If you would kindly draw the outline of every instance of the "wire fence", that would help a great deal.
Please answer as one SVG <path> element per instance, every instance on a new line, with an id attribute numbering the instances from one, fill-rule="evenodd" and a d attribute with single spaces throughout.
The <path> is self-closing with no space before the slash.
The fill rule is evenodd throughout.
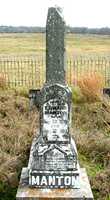
<path id="1" fill-rule="evenodd" d="M 29 88 L 41 88 L 45 81 L 45 74 L 46 70 L 45 65 L 45 58 L 31 57 L 0 57 L 0 85 L 5 84 L 10 88 L 16 88 L 20 87 Z M 80 57 L 76 57 L 78 58 L 69 58 L 66 62 L 66 78 L 67 82 L 70 86 L 77 85 L 78 81 L 79 78 L 85 74 L 90 75 L 94 73 L 99 73 L 103 76 L 104 82 L 104 87 L 110 87 L 110 59 L 105 57 L 101 58 L 93 58 L 87 57 L 89 58 Z"/>

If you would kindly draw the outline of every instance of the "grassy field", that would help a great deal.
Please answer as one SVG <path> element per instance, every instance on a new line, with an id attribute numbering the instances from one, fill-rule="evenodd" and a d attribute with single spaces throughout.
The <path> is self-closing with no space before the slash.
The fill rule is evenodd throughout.
<path id="1" fill-rule="evenodd" d="M 37 62 L 32 64 L 31 62 L 24 63 L 20 61 L 19 63 L 11 62 L 0 62 L 0 73 L 5 73 L 6 81 L 10 88 L 15 87 L 21 86 L 26 87 L 41 87 L 44 82 L 45 66 L 45 59 L 42 63 L 42 58 L 44 58 L 46 46 L 45 38 L 45 34 L 36 33 L 36 34 L 26 33 L 4 34 L 0 34 L 0 57 L 7 56 L 5 57 L 11 56 L 12 60 L 18 56 L 19 60 L 22 57 L 30 58 L 31 57 L 35 58 Z M 110 84 L 109 75 L 110 63 L 108 58 L 110 58 L 110 36 L 89 35 L 73 34 L 66 34 L 65 37 L 66 50 L 68 63 L 66 67 L 66 74 L 67 80 L 69 85 L 73 84 L 74 80 L 72 79 L 78 79 L 80 75 L 88 72 L 89 71 L 97 71 L 102 74 L 104 80 L 104 84 L 105 84 L 107 88 Z M 103 65 L 101 61 L 98 65 L 95 60 L 98 57 L 106 57 L 108 64 L 104 59 Z M 86 57 L 86 63 L 85 61 L 81 64 L 79 56 Z M 73 57 L 78 57 L 79 62 L 73 63 L 74 60 Z M 88 58 L 94 58 L 93 62 Z M 37 78 L 37 83 L 36 80 L 35 75 Z M 32 86 L 31 82 L 34 83 Z M 88 64 L 88 60 L 90 61 Z M 105 66 L 107 66 L 106 68 L 105 70 Z M 71 59 L 71 64 L 70 62 Z"/>
<path id="2" fill-rule="evenodd" d="M 16 33 L 14 34 L 0 34 L 0 55 L 21 55 L 19 56 L 28 55 L 42 55 L 45 50 L 45 34 L 41 34 L 33 33 L 35 34 L 25 33 Z M 100 55 L 110 55 L 110 36 L 89 35 L 73 34 L 66 34 L 65 40 L 66 44 L 67 56 L 69 57 L 79 55 L 89 55 L 91 54 L 95 56 Z"/>
<path id="3" fill-rule="evenodd" d="M 87 35 L 75 34 L 77 35 L 71 34 L 67 34 L 66 38 L 67 42 L 67 52 L 69 56 L 78 55 L 88 55 L 86 56 L 90 55 L 97 56 L 109 55 L 110 53 L 110 36 L 106 36 L 92 35 Z"/>
<path id="4" fill-rule="evenodd" d="M 82 82 L 82 91 L 77 88 L 73 90 L 73 116 L 72 120 L 73 134 L 78 150 L 80 165 L 86 168 L 91 184 L 92 189 L 94 194 L 95 200 L 110 200 L 110 101 L 104 97 L 98 98 L 97 93 L 101 86 L 101 82 L 89 77 L 88 80 Z M 35 110 L 30 112 L 28 94 L 22 87 L 22 90 L 16 90 L 10 91 L 0 89 L 0 160 L 0 200 L 15 200 L 16 193 L 19 181 L 19 179 L 22 167 L 26 167 L 28 162 L 30 148 L 33 136 L 34 133 L 39 126 L 39 113 Z M 39 34 L 0 34 L 0 56 L 37 56 L 37 55 L 42 56 L 45 52 L 45 35 Z M 69 57 L 82 55 L 87 56 L 91 55 L 94 56 L 110 56 L 110 36 L 83 35 L 67 34 L 65 39 L 66 43 L 67 56 Z M 11 68 L 17 68 L 17 66 L 11 64 Z M 16 70 L 14 74 L 16 77 Z"/>

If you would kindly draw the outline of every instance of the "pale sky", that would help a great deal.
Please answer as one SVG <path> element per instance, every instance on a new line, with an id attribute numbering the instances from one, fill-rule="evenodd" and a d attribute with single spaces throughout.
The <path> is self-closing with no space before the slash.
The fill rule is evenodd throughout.
<path id="1" fill-rule="evenodd" d="M 104 27 L 110 27 L 110 0 L 0 0 L 0 25 L 27 26 L 45 26 L 46 24 L 46 17 L 47 15 L 48 7 L 52 6 L 57 5 L 63 8 L 63 14 L 67 25 L 70 25 L 74 27 L 82 27 L 80 26 L 87 27 L 99 27 L 97 28 Z"/>

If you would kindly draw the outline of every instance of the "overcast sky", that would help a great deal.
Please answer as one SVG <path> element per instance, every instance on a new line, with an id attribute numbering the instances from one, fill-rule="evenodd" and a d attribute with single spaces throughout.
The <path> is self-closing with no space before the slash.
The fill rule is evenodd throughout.
<path id="1" fill-rule="evenodd" d="M 56 5 L 61 6 L 63 9 L 63 14 L 67 25 L 70 25 L 74 27 L 84 26 L 85 27 L 110 27 L 110 0 L 0 0 L 0 25 L 11 25 L 18 26 L 22 25 L 27 26 L 45 26 L 46 22 L 46 18 L 48 7 Z"/>

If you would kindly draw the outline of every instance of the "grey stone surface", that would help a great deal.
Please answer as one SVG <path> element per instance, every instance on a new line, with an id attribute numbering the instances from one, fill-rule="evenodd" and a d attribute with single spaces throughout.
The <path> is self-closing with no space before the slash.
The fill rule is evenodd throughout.
<path id="1" fill-rule="evenodd" d="M 59 8 L 51 7 L 50 9 L 49 7 L 48 14 L 46 28 L 46 82 L 53 83 L 65 83 L 65 71 L 64 67 L 65 63 L 64 64 L 65 48 L 64 42 L 65 30 L 65 23 L 61 15 L 61 12 Z"/>
<path id="2" fill-rule="evenodd" d="M 45 183 L 48 175 L 53 179 L 55 178 L 55 185 L 53 185 L 53 188 L 68 188 L 79 188 L 78 182 L 79 180 L 79 166 L 77 157 L 77 153 L 75 144 L 72 140 L 70 131 L 71 113 L 71 108 L 72 96 L 71 91 L 65 83 L 64 60 L 64 38 L 65 26 L 64 21 L 58 8 L 49 8 L 47 20 L 46 33 L 46 37 L 47 41 L 46 46 L 46 83 L 43 88 L 39 91 L 30 90 L 30 99 L 33 99 L 34 95 L 34 103 L 37 107 L 40 101 L 40 128 L 38 137 L 34 138 L 34 141 L 31 148 L 28 169 L 29 167 L 29 185 L 35 187 L 39 187 L 44 188 L 43 184 L 38 185 L 36 182 L 40 177 L 40 183 L 42 179 Z M 67 179 L 70 184 L 65 184 Z M 62 184 L 58 184 L 60 179 Z M 36 98 L 36 94 L 38 94 L 38 98 Z M 75 184 L 73 183 L 75 179 Z"/>
<path id="3" fill-rule="evenodd" d="M 30 90 L 30 94 L 31 104 L 35 104 L 39 108 L 40 112 L 40 128 L 38 132 L 36 130 L 36 135 L 34 139 L 31 147 L 30 156 L 29 160 L 28 167 L 23 169 L 21 176 L 20 185 L 18 189 L 17 198 L 18 200 L 25 199 L 38 199 L 78 199 L 93 199 L 92 193 L 90 187 L 86 173 L 84 169 L 80 169 L 77 156 L 77 151 L 75 143 L 71 135 L 71 112 L 72 94 L 70 89 L 65 83 L 64 56 L 64 42 L 65 26 L 64 21 L 58 8 L 49 8 L 47 20 L 46 33 L 46 82 L 41 90 Z"/>
<path id="4" fill-rule="evenodd" d="M 54 144 L 56 143 L 50 145 L 50 147 L 48 147 L 48 144 L 43 146 L 41 145 L 42 137 L 40 134 L 39 136 L 34 138 L 31 148 L 29 161 L 28 165 L 29 173 L 30 171 L 29 177 L 29 181 L 27 180 L 31 186 L 37 187 L 39 188 L 40 187 L 45 188 L 43 187 L 64 188 L 79 188 L 80 186 L 79 179 L 80 169 L 76 159 L 70 159 L 71 157 L 71 150 L 73 154 L 75 154 L 74 149 L 76 152 L 76 147 L 74 142 L 73 140 L 71 141 L 73 149 L 72 151 L 69 143 L 65 144 L 62 145 L 62 143 L 58 145 Z M 55 183 L 57 184 L 48 185 L 50 184 L 34 184 L 35 180 L 36 181 L 34 177 L 38 176 L 41 180 L 43 176 L 45 178 L 48 180 L 49 175 L 51 178 L 51 179 L 55 178 Z M 33 155 L 36 153 L 36 149 L 38 150 L 38 145 L 45 149 L 42 150 L 45 152 L 41 152 L 45 155 L 41 155 L 42 157 L 42 163 L 38 160 L 40 160 L 40 156 L 39 153 L 37 158 L 36 159 Z M 70 183 L 69 184 L 65 184 L 65 176 L 67 180 L 68 179 Z M 67 154 L 69 153 L 68 157 L 65 158 L 63 155 Z M 61 184 L 58 184 L 58 179 L 61 179 Z M 38 144 L 36 148 L 35 148 L 36 144 L 37 141 L 37 145 Z M 66 150 L 64 149 L 65 150 L 62 149 L 66 147 Z M 57 151 L 57 155 L 56 153 Z"/>
<path id="5" fill-rule="evenodd" d="M 29 91 L 29 95 L 30 105 L 30 109 L 32 109 L 35 105 L 39 111 L 40 108 L 41 96 L 41 94 L 40 89 L 35 90 L 37 89 L 32 89 L 30 90 Z"/>
<path id="6" fill-rule="evenodd" d="M 93 196 L 92 193 L 88 179 L 86 172 L 87 171 L 83 168 L 81 168 L 80 177 L 80 189 L 44 189 L 28 188 L 30 187 L 26 184 L 23 184 L 24 181 L 22 181 L 25 173 L 25 177 L 27 173 L 23 172 L 23 176 L 22 174 L 21 179 L 19 187 L 17 193 L 16 200 L 52 200 L 72 200 L 93 200 Z M 23 171 L 27 170 L 28 169 L 24 168 Z"/>
<path id="7" fill-rule="evenodd" d="M 42 179 L 42 174 L 46 176 L 47 176 L 47 170 L 48 172 L 48 176 L 51 175 L 55 175 L 59 177 L 59 179 L 62 175 L 63 171 L 68 172 L 64 174 L 63 175 L 64 180 L 68 173 L 69 179 L 68 177 L 69 180 L 75 177 L 76 177 L 75 182 L 77 184 L 72 184 L 70 180 L 70 184 L 65 185 L 63 180 L 62 179 L 62 183 L 59 187 L 56 180 L 56 184 L 55 186 L 53 185 L 54 188 L 58 187 L 62 188 L 79 188 L 78 182 L 79 180 L 78 175 L 79 177 L 77 153 L 75 143 L 74 143 L 70 133 L 71 119 L 71 92 L 67 86 L 59 84 L 47 84 L 49 85 L 45 85 L 41 91 L 42 96 L 41 100 L 40 117 L 40 128 L 38 137 L 35 138 L 30 152 L 30 156 L 28 168 L 29 168 L 29 180 L 30 186 L 40 187 L 44 188 L 42 184 L 39 186 L 33 183 L 32 180 L 34 180 L 37 175 L 38 178 L 38 173 L 41 175 L 39 179 Z M 42 171 L 42 173 L 39 172 Z"/>

